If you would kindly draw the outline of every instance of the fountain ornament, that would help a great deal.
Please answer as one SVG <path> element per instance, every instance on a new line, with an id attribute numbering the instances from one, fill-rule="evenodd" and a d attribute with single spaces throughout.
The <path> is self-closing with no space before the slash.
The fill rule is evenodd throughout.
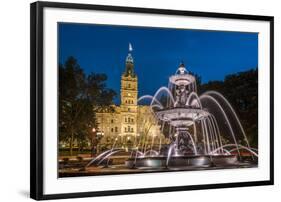
<path id="1" fill-rule="evenodd" d="M 150 109 L 153 114 L 162 134 L 164 134 L 169 140 L 169 144 L 162 144 L 153 140 L 149 150 L 146 143 L 142 144 L 139 142 L 126 161 L 125 164 L 128 168 L 146 168 L 155 169 L 159 168 L 214 167 L 238 166 L 243 165 L 247 162 L 252 165 L 257 165 L 258 153 L 257 149 L 251 148 L 244 130 L 233 108 L 223 95 L 215 91 L 208 91 L 198 96 L 195 76 L 188 72 L 183 63 L 181 63 L 174 75 L 169 77 L 168 87 L 163 86 L 158 89 L 154 96 L 146 95 L 139 98 L 138 102 L 149 99 Z M 122 151 L 122 149 L 114 148 L 114 145 L 111 150 L 105 152 L 92 161 L 100 163 L 107 159 L 113 154 Z M 245 159 L 246 153 L 247 155 L 247 161 Z"/>

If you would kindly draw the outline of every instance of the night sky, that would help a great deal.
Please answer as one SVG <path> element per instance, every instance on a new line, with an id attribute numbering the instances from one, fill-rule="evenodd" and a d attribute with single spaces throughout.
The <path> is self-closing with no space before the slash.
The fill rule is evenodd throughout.
<path id="1" fill-rule="evenodd" d="M 154 94 L 158 88 L 164 85 L 167 86 L 168 79 L 171 74 L 174 74 L 181 61 L 183 61 L 187 69 L 201 76 L 203 83 L 213 80 L 223 80 L 225 75 L 248 70 L 252 68 L 256 68 L 258 63 L 258 33 L 250 33 L 197 30 L 171 29 L 144 27 L 115 26 L 103 25 L 77 24 L 69 24 L 61 23 L 59 26 L 59 62 L 63 64 L 69 56 L 74 56 L 80 65 L 86 72 L 104 73 L 108 75 L 107 87 L 114 89 L 118 95 L 114 102 L 119 104 L 120 81 L 121 75 L 125 69 L 125 61 L 128 51 L 128 43 L 132 43 L 133 49 L 132 53 L 134 60 L 135 68 L 139 81 L 139 97 L 145 94 Z"/>

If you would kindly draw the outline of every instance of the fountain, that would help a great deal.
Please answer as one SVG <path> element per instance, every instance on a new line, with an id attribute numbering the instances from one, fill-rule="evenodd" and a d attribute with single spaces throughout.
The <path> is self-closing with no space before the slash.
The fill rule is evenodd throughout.
<path id="1" fill-rule="evenodd" d="M 244 165 L 246 161 L 244 161 L 245 153 L 251 158 L 246 159 L 253 165 L 257 165 L 258 152 L 257 149 L 251 148 L 244 130 L 234 110 L 230 104 L 220 93 L 213 91 L 209 91 L 199 96 L 197 93 L 196 78 L 187 71 L 183 63 L 181 63 L 175 74 L 169 77 L 168 87 L 163 86 L 158 89 L 154 96 L 146 95 L 139 98 L 139 102 L 145 99 L 150 101 L 150 109 L 163 135 L 169 140 L 169 144 L 163 144 L 160 139 L 158 143 L 152 139 L 152 143 L 148 151 L 146 143 L 140 141 L 135 145 L 143 145 L 132 149 L 130 154 L 125 162 L 127 168 L 141 169 L 146 168 L 152 169 L 193 168 L 223 167 Z M 105 152 L 87 164 L 88 167 L 94 163 L 99 164 L 106 160 L 108 167 L 108 158 L 113 154 L 122 151 L 122 149 L 114 148 L 114 144 L 111 150 Z"/>

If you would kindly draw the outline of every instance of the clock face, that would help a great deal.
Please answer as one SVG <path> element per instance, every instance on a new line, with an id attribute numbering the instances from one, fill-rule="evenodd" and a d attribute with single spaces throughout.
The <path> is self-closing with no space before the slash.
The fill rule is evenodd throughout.
<path id="1" fill-rule="evenodd" d="M 131 96 L 131 93 L 128 93 L 128 96 Z"/>

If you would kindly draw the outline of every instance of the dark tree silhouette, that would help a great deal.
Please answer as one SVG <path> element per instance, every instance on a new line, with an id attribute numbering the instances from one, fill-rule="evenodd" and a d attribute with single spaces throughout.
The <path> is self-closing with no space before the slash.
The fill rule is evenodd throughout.
<path id="1" fill-rule="evenodd" d="M 60 64 L 59 67 L 59 140 L 64 141 L 69 143 L 69 147 L 70 155 L 72 155 L 74 141 L 77 141 L 78 145 L 83 146 L 89 136 L 93 135 L 92 129 L 96 126 L 95 114 L 98 109 L 105 108 L 110 108 L 113 103 L 113 98 L 117 95 L 114 91 L 106 87 L 107 76 L 104 74 L 97 74 L 93 73 L 86 75 L 74 57 L 69 57 L 66 61 L 64 65 Z"/>
<path id="2" fill-rule="evenodd" d="M 198 86 L 199 94 L 203 93 L 209 90 L 214 90 L 222 93 L 225 97 L 231 104 L 235 110 L 238 116 L 245 131 L 251 146 L 256 148 L 258 145 L 258 69 L 257 68 L 247 71 L 229 75 L 225 77 L 224 81 L 211 81 L 207 83 Z"/>

